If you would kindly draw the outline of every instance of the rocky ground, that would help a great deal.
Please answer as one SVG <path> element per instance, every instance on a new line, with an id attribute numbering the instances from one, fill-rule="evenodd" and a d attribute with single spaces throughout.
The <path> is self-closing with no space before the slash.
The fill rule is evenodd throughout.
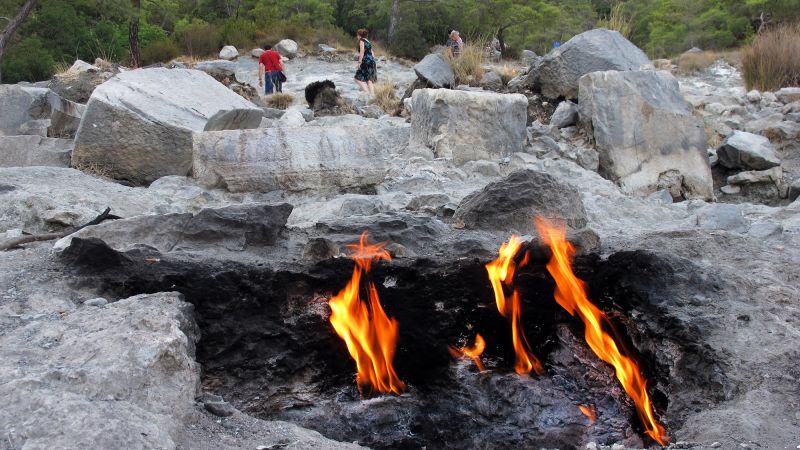
<path id="1" fill-rule="evenodd" d="M 746 93 L 735 69 L 721 62 L 705 72 L 676 79 L 650 71 L 636 72 L 641 56 L 631 49 L 614 68 L 631 72 L 563 80 L 545 60 L 534 60 L 530 70 L 501 89 L 507 96 L 474 88 L 419 90 L 406 103 L 405 118 L 322 114 L 304 106 L 301 92 L 309 82 L 332 78 L 343 99 L 360 101 L 349 78 L 351 62 L 328 51 L 288 61 L 286 89 L 299 94 L 287 113 L 240 104 L 241 97 L 220 95 L 218 108 L 202 108 L 176 94 L 167 101 L 140 88 L 151 80 L 104 81 L 87 108 L 83 94 L 62 102 L 44 91 L 13 91 L 16 104 L 50 105 L 24 117 L 0 111 L 0 139 L 37 134 L 42 139 L 67 139 L 72 162 L 44 158 L 52 150 L 14 151 L 0 171 L 0 244 L 25 235 L 64 231 L 87 222 L 108 207 L 120 218 L 89 227 L 58 241 L 28 243 L 0 252 L 0 395 L 0 438 L 3 448 L 354 448 L 292 423 L 255 418 L 246 402 L 216 389 L 205 377 L 238 360 L 218 335 L 228 333 L 231 340 L 256 335 L 248 315 L 259 288 L 305 293 L 311 284 L 347 272 L 344 246 L 367 229 L 376 240 L 389 240 L 396 270 L 443 270 L 466 260 L 489 261 L 512 231 L 536 242 L 532 215 L 566 217 L 570 237 L 598 270 L 588 281 L 603 309 L 619 312 L 634 347 L 647 358 L 658 410 L 675 448 L 800 448 L 800 303 L 800 205 L 797 104 L 794 92 Z M 440 67 L 412 67 L 388 60 L 378 67 L 404 89 L 420 76 L 430 85 L 449 83 Z M 255 58 L 245 55 L 205 71 L 228 70 L 236 83 L 253 84 Z M 636 448 L 647 444 L 638 436 L 618 442 L 574 442 L 587 448 Z M 634 87 L 617 116 L 596 111 L 615 111 L 603 91 Z M 240 329 L 221 333 L 212 320 L 223 311 L 241 320 Z M 287 315 L 287 321 L 326 317 L 328 311 L 311 306 Z M 673 140 L 698 150 L 699 166 L 671 148 Z M 137 145 L 171 156 L 156 165 L 136 150 Z M 677 101 L 647 89 L 652 83 L 677 93 Z M 642 153 L 641 140 L 662 150 L 660 159 Z M 749 132 L 746 146 L 726 141 L 736 131 Z M 631 136 L 612 117 L 622 120 L 642 134 Z M 574 99 L 577 103 L 546 98 L 542 92 Z M 653 127 L 641 117 L 655 117 L 662 128 Z M 247 127 L 253 113 L 262 123 Z M 526 84 L 533 73 L 541 86 Z"/>

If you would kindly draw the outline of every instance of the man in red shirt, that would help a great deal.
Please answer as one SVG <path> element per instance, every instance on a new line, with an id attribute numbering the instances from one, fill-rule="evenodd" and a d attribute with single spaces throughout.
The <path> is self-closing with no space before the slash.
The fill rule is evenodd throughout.
<path id="1" fill-rule="evenodd" d="M 275 92 L 282 92 L 281 83 L 279 77 L 279 72 L 283 70 L 283 67 L 279 53 L 273 50 L 270 44 L 264 46 L 265 52 L 259 58 L 259 86 L 264 85 L 264 80 L 266 81 L 265 88 L 265 94 L 269 95 Z"/>

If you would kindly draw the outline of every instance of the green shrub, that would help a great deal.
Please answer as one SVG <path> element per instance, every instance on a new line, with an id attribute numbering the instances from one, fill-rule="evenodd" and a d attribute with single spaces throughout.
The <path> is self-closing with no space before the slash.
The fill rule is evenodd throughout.
<path id="1" fill-rule="evenodd" d="M 41 39 L 35 36 L 31 36 L 10 47 L 7 51 L 2 61 L 2 81 L 6 83 L 15 83 L 21 81 L 40 81 L 50 79 L 55 72 L 55 61 L 51 54 L 46 50 Z"/>
<path id="2" fill-rule="evenodd" d="M 148 46 L 141 48 L 141 59 L 144 66 L 162 62 L 167 62 L 179 56 L 181 52 L 178 46 L 172 40 L 164 39 L 166 40 L 151 42 Z"/>
<path id="3" fill-rule="evenodd" d="M 219 37 L 218 41 L 223 45 L 232 45 L 241 51 L 247 50 L 255 45 L 257 28 L 254 22 L 243 19 L 231 19 L 224 24 L 219 32 Z"/>
<path id="4" fill-rule="evenodd" d="M 198 57 L 202 57 L 210 55 L 219 51 L 220 47 L 219 36 L 219 28 L 212 24 L 207 23 L 199 19 L 195 19 L 190 22 L 184 19 L 179 21 L 176 25 L 175 36 L 177 42 L 183 51 L 188 55 Z"/>
<path id="5" fill-rule="evenodd" d="M 780 89 L 781 87 L 800 86 L 800 23 L 791 25 L 784 25 L 767 31 L 756 37 L 751 45 L 742 50 L 742 67 L 743 75 L 747 89 L 757 89 L 763 91 L 772 91 Z"/>

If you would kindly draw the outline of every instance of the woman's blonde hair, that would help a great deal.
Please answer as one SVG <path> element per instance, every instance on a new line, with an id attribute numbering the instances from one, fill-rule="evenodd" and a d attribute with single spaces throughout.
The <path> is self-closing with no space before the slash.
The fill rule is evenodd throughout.
<path id="1" fill-rule="evenodd" d="M 369 31 L 366 29 L 363 28 L 356 31 L 358 32 L 356 33 L 359 38 L 366 38 L 368 35 Z"/>

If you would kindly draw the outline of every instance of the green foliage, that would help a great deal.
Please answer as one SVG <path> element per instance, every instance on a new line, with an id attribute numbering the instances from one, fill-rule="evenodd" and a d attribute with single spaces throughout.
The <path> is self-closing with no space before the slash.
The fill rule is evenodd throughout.
<path id="1" fill-rule="evenodd" d="M 177 44 L 170 40 L 165 39 L 165 40 L 151 42 L 146 46 L 141 48 L 140 54 L 142 63 L 145 66 L 162 62 L 167 62 L 180 56 L 181 52 Z"/>
<path id="2" fill-rule="evenodd" d="M 207 56 L 219 51 L 220 47 L 219 42 L 219 31 L 218 27 L 199 19 L 194 19 L 190 22 L 186 19 L 181 19 L 176 23 L 174 36 L 178 44 L 187 55 L 199 57 Z"/>
<path id="3" fill-rule="evenodd" d="M 3 59 L 2 66 L 3 82 L 10 83 L 15 83 L 20 81 L 39 80 L 49 79 L 54 74 L 56 62 L 44 46 L 42 40 L 37 37 L 31 36 L 24 39 L 10 49 Z"/>
<path id="4" fill-rule="evenodd" d="M 232 45 L 240 50 L 246 49 L 253 46 L 256 40 L 257 27 L 254 22 L 244 19 L 230 19 L 224 23 L 220 31 L 219 40 L 222 45 Z"/>

